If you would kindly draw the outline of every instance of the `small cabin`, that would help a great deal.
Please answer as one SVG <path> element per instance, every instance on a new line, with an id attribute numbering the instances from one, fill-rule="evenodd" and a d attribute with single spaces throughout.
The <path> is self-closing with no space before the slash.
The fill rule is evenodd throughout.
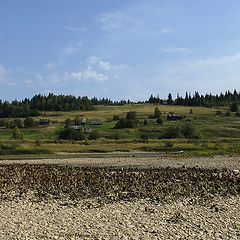
<path id="1" fill-rule="evenodd" d="M 90 122 L 90 125 L 102 125 L 102 121 L 100 120 L 94 120 Z"/>
<path id="2" fill-rule="evenodd" d="M 84 133 L 91 133 L 92 132 L 92 128 L 84 128 Z"/>
<path id="3" fill-rule="evenodd" d="M 73 125 L 69 127 L 73 129 L 76 130 L 80 130 L 81 129 L 81 125 Z"/>
<path id="4" fill-rule="evenodd" d="M 40 119 L 39 121 L 39 125 L 49 125 L 50 121 L 49 119 Z"/>
<path id="5" fill-rule="evenodd" d="M 169 121 L 173 120 L 172 121 L 178 120 L 182 120 L 183 116 L 182 118 L 182 114 L 176 114 L 172 113 L 167 115 L 167 120 Z"/>

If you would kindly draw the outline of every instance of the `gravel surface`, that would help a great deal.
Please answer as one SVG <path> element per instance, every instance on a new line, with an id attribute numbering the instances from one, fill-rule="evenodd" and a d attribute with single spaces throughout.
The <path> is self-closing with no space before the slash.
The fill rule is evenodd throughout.
<path id="1" fill-rule="evenodd" d="M 96 200 L 82 200 L 77 202 L 71 201 L 53 200 L 38 202 L 28 198 L 11 201 L 4 201 L 0 203 L 0 239 L 61 239 L 167 239 L 240 239 L 240 197 L 238 196 L 225 198 L 215 197 L 212 202 L 204 205 L 192 204 L 190 200 L 186 199 L 168 204 L 164 204 L 147 200 L 123 201 L 99 205 Z"/>
<path id="2" fill-rule="evenodd" d="M 0 240 L 21 239 L 63 239 L 135 239 L 240 239 L 240 195 L 223 197 L 216 194 L 209 202 L 199 203 L 198 199 L 186 198 L 168 203 L 162 203 L 148 199 L 133 199 L 130 201 L 118 201 L 110 203 L 99 203 L 98 199 L 75 200 L 61 199 L 63 200 L 48 199 L 40 201 L 36 199 L 30 191 L 26 196 L 12 200 L 0 200 Z M 55 159 L 29 160 L 0 160 L 0 164 L 14 164 L 18 163 L 43 164 L 68 164 L 76 166 L 102 166 L 129 167 L 149 168 L 150 167 L 191 167 L 228 169 L 239 175 L 240 165 L 240 156 L 214 156 L 216 157 L 196 158 L 175 158 L 157 157 L 147 158 L 125 157 L 94 157 Z"/>
<path id="3" fill-rule="evenodd" d="M 80 166 L 95 166 L 102 167 L 106 166 L 121 167 L 135 167 L 146 168 L 155 167 L 153 168 L 162 167 L 172 167 L 176 168 L 184 166 L 190 168 L 194 167 L 198 167 L 212 169 L 218 168 L 219 170 L 224 168 L 234 170 L 240 170 L 240 156 L 225 156 L 203 157 L 196 157 L 186 158 L 178 157 L 174 158 L 170 157 L 134 157 L 130 153 L 131 157 L 118 157 L 117 154 L 113 158 L 107 154 L 97 154 L 95 157 L 94 154 L 89 154 L 89 158 L 85 153 L 84 157 L 79 157 L 47 159 L 9 160 L 0 160 L 0 164 L 27 164 L 25 163 L 34 164 L 58 164 Z"/>

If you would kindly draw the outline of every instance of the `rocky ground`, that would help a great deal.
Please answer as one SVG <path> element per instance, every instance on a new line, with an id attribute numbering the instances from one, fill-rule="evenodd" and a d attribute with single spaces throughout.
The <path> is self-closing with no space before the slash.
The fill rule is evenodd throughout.
<path id="1" fill-rule="evenodd" d="M 162 204 L 146 200 L 122 201 L 106 204 L 99 206 L 96 200 L 84 200 L 76 202 L 70 201 L 55 200 L 36 202 L 27 198 L 13 201 L 3 201 L 0 205 L 0 239 L 61 239 L 149 239 L 240 239 L 240 196 L 225 198 L 215 197 L 211 203 L 202 205 L 197 204 L 193 204 L 187 199 L 166 204 Z"/>
<path id="2" fill-rule="evenodd" d="M 173 157 L 157 156 L 152 157 L 151 155 L 139 154 L 129 153 L 121 154 L 117 153 L 113 155 L 114 154 L 94 154 L 83 154 L 82 158 L 78 153 L 78 157 L 74 157 L 74 155 L 71 157 L 65 158 L 62 155 L 61 158 L 43 159 L 22 159 L 16 160 L 0 159 L 0 165 L 4 164 L 60 164 L 65 165 L 84 166 L 105 167 L 109 166 L 122 167 L 133 167 L 146 168 L 171 167 L 178 168 L 183 166 L 191 168 L 196 167 L 211 169 L 215 169 L 216 168 L 221 169 L 225 168 L 234 170 L 235 169 L 240 170 L 240 155 L 232 156 L 224 156 L 200 157 L 196 157 L 184 158 L 180 156 Z"/>
<path id="3" fill-rule="evenodd" d="M 27 160 L 32 164 L 49 164 L 56 163 L 62 165 L 85 166 L 106 166 L 150 168 L 175 167 L 181 170 L 168 170 L 170 175 L 174 175 L 173 180 L 165 183 L 168 190 L 173 186 L 181 197 L 180 187 L 184 190 L 183 186 L 188 186 L 190 191 L 195 188 L 190 187 L 196 181 L 196 194 L 191 193 L 189 197 L 186 191 L 181 198 L 170 197 L 167 201 L 161 201 L 157 191 L 151 187 L 148 198 L 142 192 L 141 198 L 136 194 L 131 197 L 124 197 L 125 192 L 116 190 L 116 194 L 120 196 L 112 201 L 104 201 L 105 197 L 98 196 L 80 199 L 69 198 L 69 194 L 63 197 L 36 197 L 35 193 L 30 190 L 31 185 L 43 184 L 39 191 L 46 187 L 46 192 L 52 191 L 51 184 L 47 185 L 46 181 L 54 181 L 54 179 L 39 181 L 36 176 L 43 178 L 44 166 L 42 172 L 38 171 L 38 167 L 33 167 L 34 170 L 15 167 L 8 169 L 9 164 L 26 163 L 25 160 L 0 160 L 1 193 L 0 208 L 0 240 L 17 239 L 106 239 L 234 239 L 240 239 L 240 158 L 236 156 L 218 156 L 209 158 L 194 158 L 190 159 L 178 158 L 170 158 L 166 159 L 162 157 L 156 158 L 101 158 L 97 157 L 47 160 Z M 123 184 L 129 179 L 139 182 L 135 185 L 131 184 L 123 188 L 130 187 L 125 191 L 134 192 L 135 187 L 144 186 L 147 190 L 152 184 L 145 184 L 141 182 L 147 174 L 142 177 L 138 173 L 135 178 L 125 172 Z M 199 181 L 195 173 L 188 179 L 188 167 L 197 167 L 196 174 L 203 169 L 225 169 L 223 174 L 221 170 L 212 172 L 202 171 L 202 176 Z M 71 184 L 75 178 L 69 179 L 69 175 L 62 175 L 54 167 L 53 176 L 58 176 L 61 183 Z M 215 176 L 218 183 L 217 191 L 213 190 Z M 161 189 L 161 182 L 157 182 L 156 176 L 153 180 Z M 54 183 L 61 187 L 61 191 L 68 191 L 59 183 Z M 8 186 L 10 193 L 4 194 L 5 186 Z M 220 187 L 226 193 L 221 195 Z M 77 174 L 74 169 L 68 172 Z M 103 173 L 108 175 L 112 172 L 107 171 Z M 32 170 L 32 175 L 26 172 Z M 21 180 L 25 188 L 20 185 Z M 112 179 L 119 175 L 115 174 Z M 63 176 L 67 178 L 62 181 Z M 201 186 L 206 189 L 202 191 Z M 164 177 L 161 181 L 165 182 Z"/>

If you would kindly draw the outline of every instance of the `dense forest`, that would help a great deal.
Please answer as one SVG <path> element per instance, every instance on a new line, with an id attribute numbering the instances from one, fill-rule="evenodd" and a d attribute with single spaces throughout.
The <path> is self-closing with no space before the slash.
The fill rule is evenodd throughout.
<path id="1" fill-rule="evenodd" d="M 0 117 L 5 118 L 13 117 L 17 118 L 19 117 L 36 116 L 40 115 L 39 111 L 63 111 L 86 110 L 93 110 L 94 105 L 120 105 L 134 103 L 129 100 L 116 101 L 112 101 L 108 98 L 97 99 L 96 97 L 90 99 L 87 97 L 77 97 L 70 95 L 55 95 L 51 93 L 46 96 L 40 94 L 35 96 L 30 99 L 26 98 L 24 100 L 20 101 L 15 100 L 11 102 L 6 101 L 2 102 L 0 99 Z M 240 103 L 240 93 L 235 90 L 233 92 L 227 91 L 223 94 L 223 93 L 215 95 L 210 94 L 200 95 L 197 91 L 192 95 L 188 93 L 184 97 L 177 95 L 177 99 L 173 99 L 172 95 L 170 92 L 167 99 L 162 99 L 158 97 L 160 96 L 154 97 L 152 94 L 148 100 L 144 102 L 148 103 L 163 104 L 175 105 L 192 106 L 203 106 L 207 107 L 220 106 L 229 106 L 232 102 Z"/>
<path id="2" fill-rule="evenodd" d="M 165 103 L 171 105 L 193 106 L 202 106 L 206 107 L 221 106 L 229 106 L 232 102 L 240 103 L 240 93 L 235 90 L 233 91 L 235 92 L 226 91 L 224 94 L 222 93 L 214 95 L 210 94 L 201 95 L 197 92 L 196 92 L 192 95 L 186 92 L 186 93 L 185 97 L 179 96 L 179 94 L 178 94 L 176 99 L 173 99 L 171 93 L 169 93 L 167 100 L 160 99 L 159 96 L 155 97 L 154 98 L 152 94 L 147 102 L 150 103 L 157 103 L 161 104 Z"/>

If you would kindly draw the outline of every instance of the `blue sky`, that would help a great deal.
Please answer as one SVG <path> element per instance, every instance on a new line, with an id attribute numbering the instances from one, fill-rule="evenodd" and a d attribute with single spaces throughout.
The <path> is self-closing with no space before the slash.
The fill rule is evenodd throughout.
<path id="1" fill-rule="evenodd" d="M 129 99 L 134 101 L 145 100 L 152 94 L 165 98 L 170 91 L 174 97 L 178 93 L 184 96 L 186 91 L 193 93 L 197 91 L 202 94 L 209 93 L 218 93 L 240 88 L 240 0 L 205 0 L 199 1 L 185 0 L 50 0 L 0 0 L 0 99 L 7 100 L 22 99 L 39 93 L 44 94 L 51 92 L 55 94 L 72 94 L 76 96 L 107 97 L 113 100 Z"/>

